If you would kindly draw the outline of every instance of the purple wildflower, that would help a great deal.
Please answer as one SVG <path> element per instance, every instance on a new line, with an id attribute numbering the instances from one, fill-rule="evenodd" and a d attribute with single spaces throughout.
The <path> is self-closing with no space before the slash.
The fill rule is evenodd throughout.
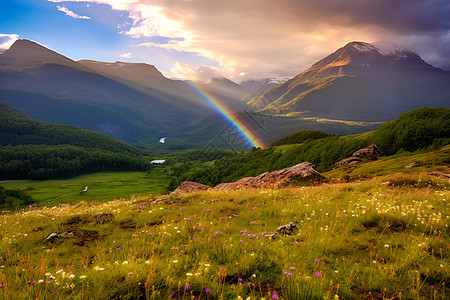
<path id="1" fill-rule="evenodd" d="M 273 296 L 272 294 L 272 299 L 278 299 L 278 297 L 276 293 L 274 292 Z"/>
<path id="2" fill-rule="evenodd" d="M 292 276 L 292 273 L 288 273 L 287 276 Z"/>
<path id="3" fill-rule="evenodd" d="M 315 262 L 319 262 L 319 260 L 317 259 L 315 259 Z"/>
<path id="4" fill-rule="evenodd" d="M 242 278 L 238 278 L 238 281 L 241 282 L 244 280 Z"/>
<path id="5" fill-rule="evenodd" d="M 189 284 L 187 283 L 185 287 L 185 291 L 189 291 Z"/>
<path id="6" fill-rule="evenodd" d="M 207 293 L 209 293 L 210 289 L 208 288 L 206 288 L 205 291 Z"/>
<path id="7" fill-rule="evenodd" d="M 32 281 L 31 284 L 35 284 L 35 281 Z"/>
<path id="8" fill-rule="evenodd" d="M 434 289 L 434 287 L 435 286 L 431 285 L 431 289 Z"/>
<path id="9" fill-rule="evenodd" d="M 318 271 L 316 271 L 315 274 L 315 276 L 320 276 L 322 274 Z"/>
<path id="10" fill-rule="evenodd" d="M 53 294 L 56 295 L 57 293 L 58 292 L 54 291 Z"/>
<path id="11" fill-rule="evenodd" d="M 289 268 L 292 270 L 293 270 L 297 269 L 294 267 Z"/>

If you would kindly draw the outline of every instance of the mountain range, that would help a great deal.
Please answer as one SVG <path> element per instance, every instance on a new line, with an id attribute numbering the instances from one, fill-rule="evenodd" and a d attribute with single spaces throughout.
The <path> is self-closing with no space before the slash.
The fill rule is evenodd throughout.
<path id="1" fill-rule="evenodd" d="M 217 147 L 230 146 L 240 148 L 249 147 L 242 140 L 232 141 L 223 137 L 230 125 L 184 81 L 168 79 L 152 65 L 141 63 L 130 63 L 118 62 L 110 63 L 87 60 L 74 61 L 37 43 L 26 40 L 18 40 L 0 56 L 0 102 L 13 107 L 37 120 L 78 126 L 85 129 L 101 132 L 134 145 L 166 149 L 196 148 L 213 144 Z M 345 134 L 361 132 L 373 129 L 380 125 L 379 121 L 391 120 L 401 113 L 422 106 L 439 106 L 450 107 L 450 73 L 427 64 L 416 54 L 407 50 L 399 50 L 389 53 L 383 53 L 369 43 L 351 42 L 286 82 L 279 82 L 273 79 L 251 80 L 238 84 L 225 78 L 213 78 L 210 82 L 194 84 L 221 101 L 264 141 L 268 143 L 293 132 L 306 129 L 322 130 L 331 133 Z M 157 143 L 161 137 L 168 137 L 165 144 Z"/>
<path id="2" fill-rule="evenodd" d="M 383 53 L 371 44 L 360 42 L 351 42 L 313 65 L 293 78 L 249 100 L 248 104 L 256 110 L 266 113 L 289 115 L 295 113 L 301 113 L 305 115 L 343 120 L 366 121 L 381 121 L 390 120 L 402 113 L 423 106 L 450 106 L 450 73 L 429 65 L 415 53 L 404 49 L 398 49 L 388 53 Z"/>

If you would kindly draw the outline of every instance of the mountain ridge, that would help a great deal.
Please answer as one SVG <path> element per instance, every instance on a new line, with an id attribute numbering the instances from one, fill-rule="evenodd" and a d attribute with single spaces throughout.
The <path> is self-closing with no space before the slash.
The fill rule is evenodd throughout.
<path id="1" fill-rule="evenodd" d="M 265 112 L 271 111 L 277 114 L 286 114 L 294 112 L 305 112 L 312 115 L 349 120 L 367 120 L 368 115 L 372 114 L 370 121 L 379 121 L 392 119 L 401 113 L 422 106 L 443 106 L 450 107 L 450 92 L 447 87 L 450 83 L 450 73 L 434 67 L 422 60 L 419 55 L 408 50 L 399 50 L 383 55 L 377 48 L 370 44 L 361 42 L 351 42 L 320 60 L 304 71 L 289 80 L 250 100 L 248 104 L 258 111 Z M 368 107 L 367 112 L 363 110 L 364 105 Z"/>

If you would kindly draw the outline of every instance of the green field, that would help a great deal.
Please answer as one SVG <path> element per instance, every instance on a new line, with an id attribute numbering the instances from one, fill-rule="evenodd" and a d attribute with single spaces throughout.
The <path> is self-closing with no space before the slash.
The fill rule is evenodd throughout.
<path id="1" fill-rule="evenodd" d="M 151 173 L 139 172 L 113 172 L 99 173 L 84 175 L 69 179 L 46 180 L 42 181 L 30 180 L 6 181 L 0 181 L 0 185 L 7 189 L 14 189 L 25 190 L 28 195 L 40 205 L 52 206 L 65 203 L 70 203 L 78 200 L 89 201 L 106 201 L 123 198 L 129 198 L 133 195 L 135 196 L 159 193 L 165 193 L 170 178 L 158 169 L 154 169 Z M 83 192 L 84 187 L 88 187 L 87 191 Z"/>
<path id="2" fill-rule="evenodd" d="M 107 202 L 80 202 L 52 207 L 40 207 L 3 215 L 0 221 L 0 299 L 241 299 L 440 299 L 448 299 L 450 277 L 449 182 L 426 174 L 405 174 L 400 178 L 396 175 L 387 175 L 364 181 L 271 190 L 211 191 L 188 194 L 158 196 L 159 200 L 149 195 Z M 278 227 L 289 222 L 297 223 L 299 228 L 290 235 L 270 236 Z"/>

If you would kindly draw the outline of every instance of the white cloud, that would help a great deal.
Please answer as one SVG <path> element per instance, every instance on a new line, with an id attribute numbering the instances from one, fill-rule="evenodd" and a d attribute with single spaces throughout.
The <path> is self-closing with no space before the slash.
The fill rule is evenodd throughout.
<path id="1" fill-rule="evenodd" d="M 121 32 L 136 38 L 160 36 L 177 39 L 166 44 L 146 43 L 140 45 L 180 51 L 194 52 L 217 62 L 223 68 L 215 70 L 232 79 L 238 79 L 240 74 L 255 78 L 292 76 L 299 73 L 321 58 L 349 42 L 355 40 L 368 42 L 405 40 L 411 44 L 421 36 L 429 37 L 437 42 L 431 43 L 431 50 L 422 45 L 413 50 L 425 53 L 432 50 L 434 62 L 448 61 L 449 55 L 442 45 L 448 45 L 448 12 L 450 6 L 442 6 L 443 0 L 429 0 L 365 1 L 343 0 L 330 4 L 330 0 L 231 0 L 223 1 L 201 0 L 83 0 L 83 2 L 109 4 L 113 9 L 127 11 L 134 23 L 128 31 Z M 81 0 L 47 0 L 53 2 L 81 2 Z M 183 69 L 178 65 L 173 68 L 177 72 Z"/>
<path id="2" fill-rule="evenodd" d="M 0 34 L 0 53 L 2 53 L 10 48 L 14 42 L 18 39 L 19 39 L 19 35 L 15 34 Z"/>
<path id="3" fill-rule="evenodd" d="M 81 16 L 77 14 L 63 6 L 57 6 L 57 9 L 62 12 L 63 12 L 68 16 L 73 17 L 71 18 L 82 19 L 91 19 L 90 17 L 86 16 Z"/>
<path id="4" fill-rule="evenodd" d="M 133 58 L 133 57 L 132 53 L 129 52 L 127 53 L 120 54 L 120 57 L 127 58 Z"/>
<path id="5" fill-rule="evenodd" d="M 218 69 L 213 67 L 202 65 L 195 67 L 191 65 L 182 63 L 177 61 L 174 66 L 169 73 L 163 74 L 167 77 L 175 79 L 183 79 L 181 80 L 188 79 L 194 81 L 201 82 L 205 82 L 209 80 L 214 77 L 220 77 Z"/>

